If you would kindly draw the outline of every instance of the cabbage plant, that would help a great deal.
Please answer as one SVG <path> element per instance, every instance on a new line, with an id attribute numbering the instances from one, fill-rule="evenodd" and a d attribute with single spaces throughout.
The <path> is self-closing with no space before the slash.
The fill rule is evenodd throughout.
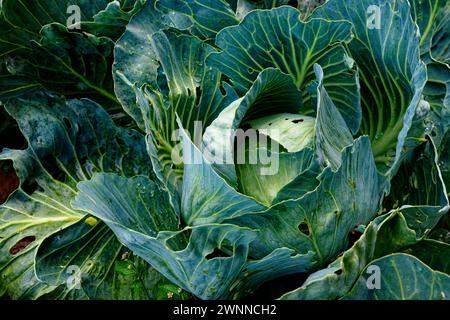
<path id="1" fill-rule="evenodd" d="M 260 296 L 272 299 L 448 299 L 450 295 L 450 221 L 449 217 L 450 157 L 450 62 L 449 53 L 450 7 L 446 0 L 335 0 L 321 1 L 209 0 L 31 1 L 4 0 L 0 2 L 0 187 L 0 229 L 0 297 L 14 299 L 239 299 Z M 23 138 L 13 142 L 11 131 Z M 21 182 L 12 189 L 11 178 Z"/>

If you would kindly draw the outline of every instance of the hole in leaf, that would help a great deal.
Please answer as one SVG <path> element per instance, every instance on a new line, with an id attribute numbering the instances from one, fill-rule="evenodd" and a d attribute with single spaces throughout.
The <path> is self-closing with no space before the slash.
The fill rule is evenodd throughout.
<path id="1" fill-rule="evenodd" d="M 36 238 L 35 236 L 27 236 L 19 241 L 13 246 L 10 248 L 9 252 L 11 255 L 15 255 L 20 252 L 24 250 L 27 247 L 33 242 L 37 239 Z"/>
<path id="2" fill-rule="evenodd" d="M 166 241 L 166 245 L 173 251 L 175 252 L 182 251 L 186 249 L 188 245 L 191 232 L 190 230 L 186 230 L 186 231 L 178 233 L 174 236 L 170 238 Z"/>
<path id="3" fill-rule="evenodd" d="M 224 85 L 225 83 L 229 85 L 230 85 L 231 81 L 228 77 L 223 74 L 221 76 L 220 82 L 221 80 L 221 86 L 220 84 L 219 89 L 223 96 L 226 96 L 227 94 L 227 92 Z"/>
<path id="4" fill-rule="evenodd" d="M 310 231 L 308 223 L 305 221 L 304 221 L 300 223 L 298 227 L 299 231 L 307 236 L 311 235 L 310 234 Z"/>
<path id="5" fill-rule="evenodd" d="M 350 246 L 354 246 L 352 245 L 361 237 L 362 233 L 357 230 L 357 227 L 353 228 L 348 235 L 348 239 L 350 244 Z"/>
<path id="6" fill-rule="evenodd" d="M 227 93 L 224 87 L 223 86 L 219 86 L 220 91 L 222 95 L 222 96 L 226 96 Z"/>
<path id="7" fill-rule="evenodd" d="M 200 104 L 200 102 L 202 95 L 202 90 L 200 86 L 197 86 L 195 90 L 196 100 L 195 104 L 196 106 Z"/>
<path id="8" fill-rule="evenodd" d="M 343 271 L 342 269 L 339 269 L 334 272 L 334 273 L 339 276 L 340 275 L 344 272 Z"/>
<path id="9" fill-rule="evenodd" d="M 296 119 L 291 121 L 293 122 L 291 123 L 297 124 L 305 121 L 303 120 L 305 119 Z"/>
<path id="10" fill-rule="evenodd" d="M 217 248 L 215 248 L 214 251 L 206 256 L 204 257 L 208 260 L 210 260 L 216 258 L 224 257 L 226 258 L 230 257 L 230 255 Z"/>
<path id="11" fill-rule="evenodd" d="M 28 182 L 23 184 L 22 187 L 23 191 L 29 195 L 32 195 L 39 187 L 39 185 L 34 181 L 30 182 Z"/>
<path id="12" fill-rule="evenodd" d="M 64 116 L 63 121 L 64 123 L 69 130 L 72 128 L 72 125 L 69 119 L 65 117 Z"/>

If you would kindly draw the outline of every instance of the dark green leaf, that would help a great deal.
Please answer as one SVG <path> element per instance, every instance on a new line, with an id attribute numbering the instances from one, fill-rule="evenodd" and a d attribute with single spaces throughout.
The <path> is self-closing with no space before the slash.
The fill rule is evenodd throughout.
<path id="1" fill-rule="evenodd" d="M 306 115 L 315 114 L 315 93 L 313 64 L 317 63 L 321 65 L 324 70 L 324 85 L 333 101 L 345 119 L 352 132 L 356 132 L 360 126 L 361 115 L 358 77 L 354 67 L 353 59 L 349 56 L 343 45 L 351 41 L 352 36 L 350 23 L 342 21 L 329 21 L 321 19 L 314 19 L 305 23 L 300 20 L 300 12 L 294 8 L 286 6 L 269 10 L 257 10 L 248 14 L 238 26 L 230 27 L 222 30 L 217 36 L 216 45 L 224 51 L 210 55 L 207 64 L 220 70 L 232 80 L 233 85 L 239 93 L 244 94 L 251 86 L 261 71 L 270 67 L 275 67 L 288 74 L 293 78 L 296 85 L 301 91 L 303 96 L 299 103 L 302 107 L 301 113 Z"/>
<path id="2" fill-rule="evenodd" d="M 403 248 L 416 242 L 416 234 L 408 227 L 402 214 L 396 211 L 390 213 L 376 218 L 368 225 L 358 241 L 354 245 L 335 261 L 326 268 L 313 273 L 309 277 L 301 287 L 291 292 L 284 294 L 280 299 L 293 300 L 312 300 L 321 299 L 334 300 L 342 297 L 349 292 L 363 270 L 367 266 L 375 259 Z"/>
<path id="3" fill-rule="evenodd" d="M 371 300 L 446 300 L 450 295 L 450 276 L 431 269 L 415 257 L 404 254 L 393 254 L 374 261 L 370 264 L 379 268 L 381 277 L 380 289 L 369 289 L 367 284 L 371 275 L 371 271 L 364 270 L 351 292 L 343 298 L 349 300 L 360 299 Z"/>
<path id="4" fill-rule="evenodd" d="M 71 225 L 82 219 L 85 213 L 72 209 L 69 202 L 77 193 L 76 183 L 88 179 L 95 172 L 116 172 L 130 176 L 144 172 L 150 176 L 151 168 L 148 163 L 143 136 L 133 131 L 117 128 L 103 109 L 95 103 L 88 100 L 73 100 L 67 101 L 44 93 L 37 93 L 26 97 L 9 101 L 6 106 L 7 111 L 18 121 L 20 128 L 27 140 L 29 147 L 25 150 L 13 150 L 5 149 L 0 155 L 0 160 L 12 160 L 22 185 L 0 208 L 0 295 L 7 294 L 14 298 L 36 298 L 55 288 L 37 281 L 34 271 L 34 256 L 38 245 L 46 238 L 55 232 Z"/>
<path id="5" fill-rule="evenodd" d="M 349 45 L 350 51 L 360 70 L 362 103 L 363 107 L 363 121 L 360 133 L 369 135 L 372 142 L 374 155 L 379 169 L 393 175 L 401 162 L 405 141 L 418 105 L 421 99 L 426 81 L 426 69 L 424 64 L 420 59 L 420 40 L 417 26 L 411 18 L 410 7 L 407 0 L 330 0 L 314 11 L 312 18 L 343 19 L 353 22 L 355 38 Z"/>
<path id="6" fill-rule="evenodd" d="M 226 224 L 216 225 L 204 225 L 178 231 L 178 218 L 175 212 L 168 204 L 168 195 L 161 190 L 149 179 L 141 176 L 129 179 L 110 174 L 97 174 L 91 181 L 80 183 L 79 187 L 81 191 L 74 203 L 75 207 L 85 210 L 103 220 L 116 234 L 120 240 L 136 254 L 148 262 L 156 269 L 175 284 L 203 299 L 211 299 L 226 298 L 229 294 L 229 288 L 241 270 L 247 258 L 248 245 L 255 237 L 255 233 L 249 229 Z"/>

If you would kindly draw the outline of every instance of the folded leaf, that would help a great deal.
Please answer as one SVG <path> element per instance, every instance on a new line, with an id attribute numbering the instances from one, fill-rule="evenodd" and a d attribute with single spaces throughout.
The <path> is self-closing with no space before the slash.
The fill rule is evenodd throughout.
<path id="1" fill-rule="evenodd" d="M 238 190 L 245 194 L 254 198 L 268 207 L 276 202 L 280 202 L 282 197 L 290 199 L 298 198 L 304 193 L 311 191 L 317 186 L 319 182 L 316 178 L 318 174 L 317 170 L 313 170 L 316 164 L 315 154 L 314 150 L 307 148 L 297 152 L 284 152 L 280 153 L 272 151 L 263 147 L 252 149 L 246 148 L 246 159 L 256 156 L 257 164 L 250 163 L 238 164 L 236 166 L 239 179 L 239 186 Z M 306 176 L 310 177 L 312 180 L 302 184 L 300 180 Z M 267 158 L 273 160 L 269 165 L 265 164 Z M 290 184 L 295 182 L 295 191 L 292 184 Z M 313 176 L 311 171 L 316 172 Z M 291 189 L 287 191 L 286 187 Z M 285 195 L 289 193 L 289 196 Z"/>
<path id="2" fill-rule="evenodd" d="M 351 289 L 364 269 L 374 260 L 383 256 L 397 251 L 416 242 L 416 234 L 407 225 L 405 219 L 402 214 L 397 211 L 392 212 L 376 218 L 365 228 L 364 232 L 354 245 L 335 261 L 326 268 L 311 274 L 302 286 L 295 290 L 285 294 L 280 298 L 287 300 L 332 300 L 341 298 L 347 294 Z"/>
<path id="3" fill-rule="evenodd" d="M 404 254 L 393 254 L 372 262 L 371 266 L 379 267 L 381 278 L 380 285 L 380 289 L 369 289 L 367 283 L 370 276 L 370 271 L 364 270 L 362 274 L 352 290 L 344 299 L 349 300 L 360 299 L 369 300 L 447 300 L 450 294 L 450 276 L 440 272 L 432 270 L 419 260 L 412 256 Z"/>
<path id="4" fill-rule="evenodd" d="M 234 165 L 234 158 L 233 154 L 236 131 L 244 122 L 253 120 L 274 114 L 283 113 L 295 113 L 299 110 L 301 95 L 290 77 L 276 69 L 272 68 L 268 68 L 261 72 L 248 92 L 241 98 L 236 100 L 223 110 L 205 131 L 203 138 L 203 145 L 206 151 L 207 159 L 213 162 L 215 168 L 226 181 L 232 186 L 237 186 L 237 179 Z M 267 131 L 265 135 L 271 135 Z M 277 133 L 282 138 L 281 133 Z"/>
<path id="5" fill-rule="evenodd" d="M 358 79 L 352 58 L 350 58 L 343 45 L 351 41 L 352 36 L 350 23 L 343 21 L 328 21 L 321 19 L 314 19 L 304 23 L 300 19 L 300 12 L 294 8 L 286 6 L 269 10 L 257 10 L 248 14 L 239 25 L 223 29 L 217 36 L 216 45 L 224 51 L 210 55 L 207 62 L 208 65 L 221 71 L 232 80 L 233 85 L 239 93 L 244 94 L 250 87 L 261 71 L 270 67 L 275 67 L 290 75 L 303 95 L 300 104 L 304 106 L 301 113 L 308 115 L 315 113 L 315 94 L 313 64 L 320 64 L 324 70 L 324 85 L 334 102 L 346 121 L 352 132 L 356 132 L 360 125 L 361 115 Z"/>
<path id="6" fill-rule="evenodd" d="M 211 299 L 226 298 L 230 293 L 230 286 L 241 270 L 247 258 L 248 244 L 256 237 L 255 233 L 249 229 L 226 224 L 214 225 L 204 225 L 178 231 L 178 218 L 175 212 L 168 204 L 168 195 L 161 190 L 148 178 L 140 176 L 129 179 L 110 174 L 96 174 L 91 181 L 79 183 L 79 187 L 81 191 L 74 202 L 74 206 L 88 212 L 101 219 L 112 229 L 120 240 L 136 254 L 148 262 L 157 270 L 177 285 L 203 299 Z M 186 233 L 190 233 L 189 239 Z"/>
<path id="7" fill-rule="evenodd" d="M 319 177 L 320 184 L 317 188 L 298 199 L 285 201 L 272 207 L 264 212 L 247 214 L 227 221 L 259 230 L 258 241 L 251 243 L 250 255 L 254 258 L 263 258 L 279 248 L 287 247 L 299 254 L 305 254 L 310 251 L 315 254 L 314 263 L 301 270 L 294 268 L 286 271 L 287 273 L 304 272 L 327 263 L 346 247 L 348 235 L 353 228 L 361 224 L 367 224 L 376 214 L 381 197 L 383 186 L 383 180 L 377 172 L 370 150 L 370 143 L 367 137 L 363 137 L 355 141 L 354 145 L 346 148 L 343 153 L 342 165 L 335 173 L 329 168 L 325 169 Z M 278 261 L 281 266 L 284 261 Z"/>
<path id="8" fill-rule="evenodd" d="M 133 16 L 140 11 L 146 2 L 146 0 L 125 0 L 113 1 L 109 0 L 109 2 L 105 8 L 105 9 L 98 12 L 93 16 L 93 21 L 81 21 L 81 29 L 97 36 L 101 36 L 110 38 L 115 41 L 122 35 L 125 30 L 125 28 Z"/>
<path id="9" fill-rule="evenodd" d="M 450 25 L 450 5 L 448 2 L 442 6 L 438 8 L 436 15 L 436 22 L 433 35 L 431 51 L 433 58 L 440 62 L 445 63 L 448 65 L 450 64 L 450 50 L 448 44 L 450 37 L 450 31 L 449 33 Z"/>
<path id="10" fill-rule="evenodd" d="M 181 130 L 183 145 L 183 159 L 185 164 L 185 168 L 183 180 L 183 190 L 181 206 L 182 216 L 185 222 L 189 225 L 200 225 L 208 223 L 219 223 L 228 218 L 234 217 L 249 212 L 264 210 L 264 206 L 253 199 L 241 194 L 234 189 L 215 171 L 213 166 L 208 161 L 187 135 L 185 130 Z"/>
<path id="11" fill-rule="evenodd" d="M 419 236 L 424 235 L 436 226 L 439 221 L 450 208 L 446 187 L 443 180 L 441 170 L 439 166 L 439 159 L 438 152 L 431 137 L 429 137 L 429 142 L 416 149 L 411 158 L 405 161 L 394 178 L 391 183 L 391 192 L 384 205 L 386 207 L 399 207 L 406 219 L 410 228 L 416 231 Z"/>
<path id="12" fill-rule="evenodd" d="M 353 137 L 339 111 L 336 107 L 325 89 L 323 84 L 324 76 L 322 68 L 318 65 L 315 65 L 314 68 L 318 82 L 317 91 L 317 116 L 315 132 L 316 134 L 316 144 L 317 152 L 322 163 L 330 166 L 334 170 L 338 169 L 341 164 L 341 156 L 343 149 L 353 143 Z"/>
<path id="13" fill-rule="evenodd" d="M 87 298 L 96 300 L 155 299 L 154 291 L 158 282 L 167 282 L 163 276 L 138 257 L 133 257 L 129 250 L 122 245 L 108 226 L 92 217 L 88 217 L 61 231 L 56 232 L 42 242 L 36 255 L 36 274 L 41 281 L 55 286 L 62 285 L 66 290 L 60 290 L 58 298 L 85 299 L 84 294 Z M 73 284 L 74 272 L 79 278 Z"/>
<path id="14" fill-rule="evenodd" d="M 350 0 L 330 0 L 315 10 L 311 17 L 335 20 L 344 19 L 350 21 L 354 28 L 355 38 L 348 46 L 353 58 L 358 66 L 360 71 L 362 104 L 363 108 L 363 119 L 360 133 L 369 135 L 372 143 L 375 159 L 380 170 L 390 175 L 394 174 L 400 164 L 403 152 L 403 147 L 417 107 L 421 99 L 426 79 L 426 69 L 424 64 L 420 59 L 420 40 L 417 26 L 412 19 L 410 13 L 410 6 L 406 0 Z"/>
<path id="15" fill-rule="evenodd" d="M 405 252 L 418 258 L 423 262 L 433 269 L 450 275 L 450 262 L 447 257 L 450 257 L 450 246 L 449 244 L 434 240 L 429 239 L 423 240 L 411 246 L 404 250 Z"/>
<path id="16" fill-rule="evenodd" d="M 48 236 L 81 220 L 87 213 L 72 209 L 70 201 L 77 193 L 76 183 L 88 179 L 95 172 L 116 172 L 130 176 L 140 173 L 151 174 L 151 168 L 148 163 L 143 137 L 136 132 L 117 128 L 104 110 L 92 101 L 86 100 L 66 100 L 42 93 L 37 93 L 24 98 L 11 100 L 6 105 L 6 109 L 18 123 L 28 143 L 27 150 L 16 150 L 4 149 L 0 156 L 0 160 L 12 160 L 20 182 L 20 187 L 0 208 L 0 289 L 0 295 L 8 295 L 14 298 L 36 298 L 54 289 L 54 285 L 41 284 L 36 278 L 34 271 L 34 257 L 37 247 Z"/>
<path id="17" fill-rule="evenodd" d="M 209 54 L 215 50 L 212 46 L 190 35 L 179 35 L 169 31 L 163 31 L 165 23 L 152 6 L 148 4 L 130 23 L 126 32 L 116 47 L 115 75 L 116 91 L 127 112 L 135 119 L 137 123 L 149 136 L 148 147 L 156 174 L 171 192 L 174 205 L 178 207 L 178 195 L 183 168 L 180 157 L 177 153 L 176 144 L 176 114 L 180 117 L 184 126 L 193 135 L 196 130 L 207 127 L 221 111 L 237 97 L 228 85 L 223 85 L 220 72 L 206 66 L 204 61 Z M 136 96 L 130 95 L 134 89 Z M 130 68 L 130 63 L 137 67 Z"/>
<path id="18" fill-rule="evenodd" d="M 110 71 L 112 60 L 113 41 L 121 35 L 130 17 L 140 9 L 143 0 L 119 1 L 103 0 L 92 2 L 82 0 L 70 1 L 60 1 L 38 0 L 30 4 L 15 0 L 3 1 L 0 19 L 0 27 L 3 31 L 0 37 L 0 61 L 4 59 L 9 66 L 5 71 L 0 66 L 0 99 L 16 96 L 41 87 L 72 98 L 87 97 L 94 99 L 112 111 L 117 112 L 118 102 L 114 95 Z M 75 20 L 79 14 L 80 21 Z"/>
<path id="19" fill-rule="evenodd" d="M 421 33 L 420 43 L 421 45 L 421 53 L 424 54 L 430 51 L 435 33 L 438 31 L 438 27 L 440 18 L 440 11 L 445 11 L 444 6 L 445 8 L 447 0 L 427 0 L 423 1 L 419 0 L 410 0 L 411 8 L 411 14 L 413 18 L 417 24 Z"/>

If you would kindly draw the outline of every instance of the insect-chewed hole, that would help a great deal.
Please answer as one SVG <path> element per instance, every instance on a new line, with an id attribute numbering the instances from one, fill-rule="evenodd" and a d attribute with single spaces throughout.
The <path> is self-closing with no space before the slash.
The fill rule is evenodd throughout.
<path id="1" fill-rule="evenodd" d="M 166 241 L 166 245 L 172 250 L 176 252 L 185 250 L 186 249 L 188 245 L 191 232 L 190 230 L 186 230 L 177 234 Z"/>
<path id="2" fill-rule="evenodd" d="M 214 251 L 204 257 L 208 260 L 210 260 L 216 258 L 224 257 L 227 258 L 231 256 L 227 253 L 217 248 L 215 248 Z"/>
<path id="3" fill-rule="evenodd" d="M 291 123 L 297 124 L 305 121 L 303 120 L 305 119 L 296 119 L 291 121 L 293 122 Z"/>
<path id="4" fill-rule="evenodd" d="M 32 194 L 41 187 L 37 184 L 38 183 L 34 181 L 29 183 L 24 183 L 22 186 L 22 190 L 29 195 L 33 195 Z"/>
<path id="5" fill-rule="evenodd" d="M 351 246 L 357 241 L 358 241 L 362 234 L 357 228 L 356 226 L 355 228 L 350 231 L 348 235 L 348 238 L 350 246 Z"/>
<path id="6" fill-rule="evenodd" d="M 35 236 L 27 236 L 18 241 L 17 243 L 10 248 L 9 252 L 11 255 L 15 255 L 22 251 L 27 247 L 33 242 L 37 239 L 36 238 Z"/>
<path id="7" fill-rule="evenodd" d="M 311 235 L 310 234 L 310 231 L 308 223 L 305 221 L 304 221 L 300 223 L 298 227 L 299 231 L 307 236 Z"/>

